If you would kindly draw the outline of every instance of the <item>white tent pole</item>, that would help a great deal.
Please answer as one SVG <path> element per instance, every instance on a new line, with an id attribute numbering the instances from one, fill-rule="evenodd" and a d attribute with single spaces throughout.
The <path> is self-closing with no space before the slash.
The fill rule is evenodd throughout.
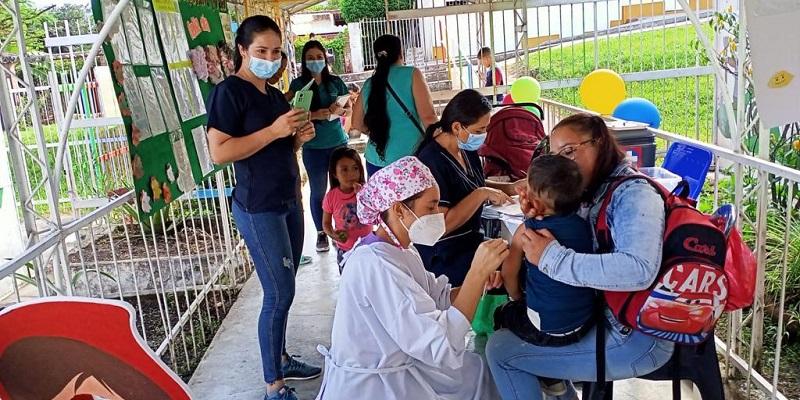
<path id="1" fill-rule="evenodd" d="M 733 98 L 726 86 L 725 77 L 725 72 L 716 60 L 716 56 L 713 45 L 703 30 L 701 22 L 686 0 L 677 0 L 687 15 L 693 26 L 699 39 L 705 50 L 708 57 L 716 79 L 718 86 L 724 90 L 721 90 L 723 96 L 725 109 L 729 116 L 735 115 L 733 108 Z M 738 131 L 738 122 L 735 127 L 732 127 L 732 131 Z M 729 124 L 734 121 L 729 117 Z"/>

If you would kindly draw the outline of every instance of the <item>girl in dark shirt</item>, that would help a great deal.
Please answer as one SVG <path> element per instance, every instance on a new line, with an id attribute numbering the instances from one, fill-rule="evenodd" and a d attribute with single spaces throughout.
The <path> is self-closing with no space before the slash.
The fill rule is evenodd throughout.
<path id="1" fill-rule="evenodd" d="M 280 69 L 282 40 L 279 26 L 269 17 L 258 15 L 246 19 L 239 27 L 235 41 L 237 47 L 234 53 L 235 74 L 216 86 L 209 96 L 207 106 L 210 152 L 215 164 L 234 163 L 237 182 L 233 192 L 233 217 L 253 260 L 264 294 L 258 329 L 264 375 L 267 388 L 265 399 L 297 400 L 294 390 L 284 386 L 284 380 L 313 378 L 321 374 L 321 369 L 301 362 L 287 355 L 285 348 L 285 335 L 288 312 L 294 296 L 296 268 L 300 261 L 303 244 L 304 226 L 300 190 L 300 177 L 296 154 L 302 144 L 314 138 L 315 130 L 301 110 L 293 110 L 280 91 L 266 83 Z"/>

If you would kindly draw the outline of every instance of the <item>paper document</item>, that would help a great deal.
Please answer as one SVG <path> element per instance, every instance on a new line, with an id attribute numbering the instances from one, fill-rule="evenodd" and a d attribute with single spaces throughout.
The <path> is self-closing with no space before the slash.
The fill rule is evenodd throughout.
<path id="1" fill-rule="evenodd" d="M 346 107 L 348 101 L 349 101 L 350 96 L 348 93 L 347 95 L 339 96 L 336 101 L 336 104 L 343 108 Z M 343 115 L 335 114 L 331 114 L 327 120 L 331 121 L 335 120 L 341 117 Z"/>
<path id="2" fill-rule="evenodd" d="M 496 212 L 497 213 L 508 216 L 512 216 L 523 217 L 524 215 L 521 210 L 518 200 L 518 196 L 513 196 L 514 202 L 502 204 L 503 205 L 486 205 L 485 208 L 488 211 Z"/>

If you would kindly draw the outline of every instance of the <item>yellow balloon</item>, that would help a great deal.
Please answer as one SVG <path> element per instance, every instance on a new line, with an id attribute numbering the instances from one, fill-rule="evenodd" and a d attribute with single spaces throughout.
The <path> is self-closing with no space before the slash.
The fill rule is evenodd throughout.
<path id="1" fill-rule="evenodd" d="M 607 69 L 598 69 L 587 75 L 582 82 L 580 88 L 580 96 L 583 103 L 587 109 L 594 111 L 603 115 L 611 115 L 615 109 L 627 96 L 625 84 L 621 77 L 614 71 Z"/>

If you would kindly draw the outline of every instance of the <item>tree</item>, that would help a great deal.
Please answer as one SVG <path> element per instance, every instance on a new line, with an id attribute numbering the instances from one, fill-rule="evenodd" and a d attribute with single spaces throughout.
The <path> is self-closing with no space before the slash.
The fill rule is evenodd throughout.
<path id="1" fill-rule="evenodd" d="M 385 16 L 385 4 L 384 0 L 340 0 L 342 16 L 347 23 L 357 22 L 363 19 L 370 18 L 379 18 Z M 404 10 L 412 8 L 413 0 L 388 0 L 389 10 L 391 11 Z"/>
<path id="2" fill-rule="evenodd" d="M 309 7 L 303 11 L 314 12 L 318 11 L 337 10 L 340 8 L 340 0 L 328 0 L 328 1 Z"/>
<path id="3" fill-rule="evenodd" d="M 90 18 L 91 14 L 90 6 L 88 3 L 83 5 L 70 3 L 64 4 L 53 10 L 53 15 L 56 21 L 56 25 L 59 36 L 67 35 L 64 22 L 65 20 L 69 25 L 71 35 L 84 34 L 90 33 L 93 30 L 91 26 L 92 22 Z"/>
<path id="4" fill-rule="evenodd" d="M 55 20 L 51 11 L 52 6 L 42 9 L 38 9 L 28 0 L 19 0 L 21 15 L 24 22 L 22 27 L 28 51 L 44 51 L 44 39 L 45 35 L 44 28 L 44 23 L 53 23 Z M 13 29 L 13 21 L 12 16 L 4 7 L 0 7 L 0 40 L 4 39 Z M 18 48 L 15 40 L 6 47 L 5 51 L 10 52 L 18 52 Z"/>

